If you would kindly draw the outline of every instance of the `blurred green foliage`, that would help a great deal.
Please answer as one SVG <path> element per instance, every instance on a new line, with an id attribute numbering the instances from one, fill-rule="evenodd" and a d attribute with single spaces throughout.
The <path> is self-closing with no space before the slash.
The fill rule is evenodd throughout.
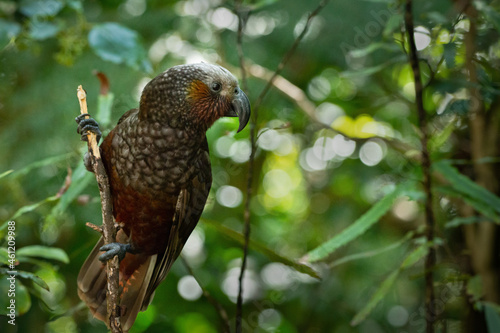
<path id="1" fill-rule="evenodd" d="M 463 327 L 473 311 L 484 312 L 491 333 L 499 329 L 498 305 L 482 302 L 481 280 L 460 259 L 466 247 L 459 227 L 480 222 L 499 223 L 498 195 L 478 186 L 468 172 L 470 163 L 468 120 L 471 104 L 465 58 L 465 37 L 471 21 L 448 0 L 415 2 L 415 34 L 425 88 L 424 103 L 429 116 L 430 145 L 434 167 L 434 211 L 438 226 L 438 239 L 425 240 L 420 160 L 420 136 L 414 104 L 414 84 L 402 28 L 403 8 L 398 1 L 333 1 L 313 20 L 307 35 L 260 106 L 255 170 L 251 203 L 252 243 L 244 287 L 244 332 L 420 332 L 425 328 L 423 259 L 430 246 L 438 248 L 439 260 L 434 272 L 440 327 Z M 106 332 L 105 325 L 92 319 L 76 294 L 76 275 L 99 235 L 85 227 L 86 220 L 98 224 L 101 217 L 97 187 L 92 174 L 85 171 L 81 159 L 86 147 L 79 140 L 73 119 L 79 112 L 76 89 L 81 83 L 87 92 L 90 111 L 108 131 L 124 112 L 137 106 L 141 89 L 148 80 L 173 65 L 198 61 L 219 63 L 241 77 L 236 46 L 238 20 L 233 2 L 218 0 L 161 1 L 129 0 L 25 0 L 0 2 L 0 212 L 0 314 L 7 313 L 8 221 L 15 220 L 17 326 L 11 326 L 1 317 L 1 332 Z M 214 183 L 204 214 L 183 253 L 201 285 L 220 302 L 234 321 L 237 280 L 241 259 L 242 226 L 250 145 L 247 131 L 237 134 L 235 119 L 221 119 L 208 131 Z M 316 1 L 243 1 L 242 8 L 248 11 L 242 46 L 249 70 L 247 94 L 253 102 L 305 24 L 308 13 L 316 7 Z M 161 287 L 148 311 L 140 314 L 131 332 L 221 332 L 218 314 L 179 260 Z M 485 107 L 498 114 L 492 106 L 499 100 L 500 55 L 498 2 L 474 1 L 478 16 L 477 50 L 478 86 Z M 99 70 L 109 78 L 111 95 L 99 96 L 99 82 L 91 72 Z M 463 201 L 480 213 L 475 217 L 461 217 L 458 208 Z M 498 163 L 498 156 L 491 156 L 482 163 Z"/>

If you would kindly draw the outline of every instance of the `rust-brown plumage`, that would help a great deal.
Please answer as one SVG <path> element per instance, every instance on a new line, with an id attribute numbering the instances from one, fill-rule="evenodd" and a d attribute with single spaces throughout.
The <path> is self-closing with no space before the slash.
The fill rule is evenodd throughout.
<path id="1" fill-rule="evenodd" d="M 218 118 L 225 116 L 238 116 L 240 120 L 240 130 L 247 124 L 250 110 L 248 99 L 238 86 L 235 77 L 222 67 L 202 63 L 190 65 L 175 66 L 154 78 L 145 88 L 142 94 L 139 108 L 126 112 L 101 145 L 102 157 L 109 177 L 113 200 L 113 212 L 115 219 L 121 226 L 117 236 L 117 242 L 131 245 L 120 264 L 120 275 L 122 324 L 125 332 L 131 327 L 139 311 L 146 309 L 159 283 L 164 279 L 201 216 L 211 185 L 210 161 L 205 132 Z M 106 278 L 103 265 L 98 259 L 103 242 L 101 238 L 84 264 L 78 277 L 78 295 L 85 301 L 96 318 L 105 321 L 106 313 L 105 286 Z"/>

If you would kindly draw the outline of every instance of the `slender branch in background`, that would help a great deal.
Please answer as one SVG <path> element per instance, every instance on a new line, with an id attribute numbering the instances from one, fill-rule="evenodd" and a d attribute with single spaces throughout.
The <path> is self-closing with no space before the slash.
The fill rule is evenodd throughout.
<path id="1" fill-rule="evenodd" d="M 456 4 L 462 6 L 469 21 L 469 30 L 464 34 L 465 54 L 465 66 L 469 83 L 468 88 L 470 101 L 469 112 L 470 144 L 470 151 L 473 162 L 474 177 L 476 182 L 493 193 L 498 193 L 498 180 L 496 167 L 489 163 L 480 163 L 481 159 L 497 155 L 499 151 L 497 139 L 498 131 L 498 120 L 489 117 L 494 115 L 493 110 L 486 111 L 478 69 L 475 62 L 477 58 L 478 12 L 471 0 L 465 0 Z M 471 262 L 474 272 L 481 276 L 485 300 L 497 303 L 500 299 L 500 288 L 498 280 L 498 271 L 496 267 L 497 246 L 496 239 L 498 232 L 498 227 L 492 222 L 482 222 L 477 224 L 464 226 L 466 243 L 470 252 Z M 463 206 L 462 210 L 465 216 L 472 216 L 476 214 L 472 208 Z"/>
<path id="2" fill-rule="evenodd" d="M 419 61 L 414 38 L 414 29 L 412 7 L 412 0 L 406 0 L 404 22 L 405 20 L 405 28 L 408 35 L 408 39 L 409 59 L 413 72 L 415 84 L 415 97 L 419 126 L 421 132 L 423 184 L 426 196 L 425 203 L 425 214 L 426 232 L 427 242 L 433 242 L 435 230 L 435 224 L 434 215 L 432 207 L 432 196 L 431 163 L 428 148 L 428 144 L 429 136 L 427 126 L 427 117 L 423 102 L 423 87 L 419 67 Z M 433 269 L 436 263 L 436 253 L 435 248 L 431 246 L 425 260 L 425 272 L 426 298 L 425 302 L 426 314 L 426 333 L 434 333 L 435 312 L 433 307 L 435 298 L 433 283 Z"/>
<path id="3" fill-rule="evenodd" d="M 248 248 L 250 236 L 250 220 L 251 216 L 250 209 L 250 205 L 252 194 L 252 187 L 254 172 L 254 166 L 255 154 L 257 149 L 256 144 L 256 127 L 258 120 L 258 113 L 261 103 L 273 84 L 275 79 L 279 76 L 281 72 L 296 50 L 298 46 L 306 34 L 314 17 L 318 15 L 321 10 L 327 5 L 328 0 L 322 0 L 313 12 L 309 14 L 302 30 L 288 51 L 284 56 L 254 104 L 252 112 L 252 118 L 250 124 L 250 130 L 251 152 L 249 160 L 249 165 L 247 181 L 247 187 L 245 203 L 244 220 L 244 236 L 245 240 L 244 244 L 242 264 L 239 279 L 239 288 L 237 300 L 236 319 L 236 333 L 242 333 L 242 314 L 243 292 L 243 282 L 248 253 Z M 240 66 L 242 66 L 242 73 L 245 72 L 243 59 L 244 57 L 243 51 L 239 52 L 240 60 Z M 238 14 L 240 25 L 243 25 L 242 16 Z M 241 38 L 238 37 L 239 49 L 241 49 Z M 236 7 L 239 8 L 240 1 L 238 1 Z M 241 31 L 243 31 L 243 26 L 241 26 Z"/>
<path id="4" fill-rule="evenodd" d="M 185 258 L 181 254 L 181 259 L 188 272 L 196 281 L 202 290 L 203 296 L 213 305 L 219 316 L 221 320 L 223 329 L 223 333 L 230 333 L 230 327 L 229 318 L 227 313 L 222 305 L 204 288 L 188 263 Z"/>
<path id="5" fill-rule="evenodd" d="M 304 91 L 282 76 L 281 75 L 277 75 L 268 69 L 256 64 L 252 64 L 248 65 L 248 73 L 254 77 L 255 77 L 268 82 L 272 82 L 273 86 L 282 92 L 295 102 L 298 107 L 307 114 L 307 115 L 314 123 L 323 125 L 316 116 L 316 105 L 308 99 Z"/>
<path id="6" fill-rule="evenodd" d="M 314 17 L 318 15 L 321 10 L 326 6 L 329 0 L 322 0 L 319 4 L 317 8 L 308 15 L 306 22 L 303 29 L 294 42 L 289 50 L 285 55 L 279 64 L 273 75 L 267 83 L 261 93 L 258 97 L 253 108 L 254 119 L 257 119 L 258 112 L 257 112 L 260 105 L 265 96 L 268 92 L 277 76 L 279 75 L 289 60 L 308 31 L 311 23 Z"/>
<path id="7" fill-rule="evenodd" d="M 246 24 L 247 19 L 250 14 L 249 10 L 245 8 L 242 8 L 241 0 L 236 0 L 235 4 L 235 8 L 236 14 L 238 18 L 237 43 L 237 49 L 241 74 L 242 87 L 244 91 L 248 93 L 247 75 L 246 72 L 244 60 L 245 60 L 244 55 L 242 44 L 243 30 Z"/>
<path id="8" fill-rule="evenodd" d="M 108 178 L 101 157 L 95 134 L 88 131 L 87 135 L 89 152 L 91 158 L 93 170 L 98 184 L 101 199 L 103 223 L 102 232 L 105 245 L 115 241 L 116 237 L 116 230 L 113 219 L 110 188 Z M 122 331 L 120 320 L 119 291 L 119 261 L 117 256 L 107 262 L 107 288 L 106 292 L 107 302 L 108 325 L 112 333 L 121 333 Z M 77 89 L 77 94 L 80 104 L 81 114 L 87 114 L 86 94 L 81 85 Z"/>
<path id="9" fill-rule="evenodd" d="M 243 312 L 242 308 L 243 300 L 243 285 L 244 275 L 248 253 L 250 234 L 251 230 L 250 223 L 250 201 L 252 194 L 253 171 L 254 167 L 255 148 L 256 136 L 255 132 L 256 122 L 255 111 L 254 109 L 252 118 L 250 121 L 250 130 L 251 152 L 249 160 L 249 165 L 247 183 L 246 197 L 244 215 L 244 238 L 243 255 L 241 268 L 238 283 L 238 293 L 236 306 L 235 333 L 241 333 L 242 329 L 242 318 Z M 244 90 L 248 92 L 248 86 L 246 80 L 246 71 L 244 61 L 244 54 L 242 44 L 242 38 L 244 26 L 249 14 L 248 10 L 244 15 L 241 6 L 241 0 L 236 0 L 235 8 L 238 19 L 237 46 L 240 67 L 242 78 L 242 85 Z"/>

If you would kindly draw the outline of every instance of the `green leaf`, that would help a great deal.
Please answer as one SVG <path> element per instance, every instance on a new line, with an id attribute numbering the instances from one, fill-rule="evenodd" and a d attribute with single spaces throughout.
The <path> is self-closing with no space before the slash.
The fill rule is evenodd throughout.
<path id="1" fill-rule="evenodd" d="M 442 160 L 433 164 L 434 170 L 442 174 L 442 175 L 450 184 L 455 192 L 462 196 L 466 197 L 472 201 L 478 203 L 478 207 L 474 206 L 476 208 L 488 207 L 492 209 L 497 217 L 494 221 L 498 221 L 498 214 L 500 214 L 500 198 L 495 195 L 483 187 L 474 182 L 469 178 L 461 174 L 456 168 L 451 165 L 450 161 L 446 160 Z"/>
<path id="2" fill-rule="evenodd" d="M 83 12 L 83 8 L 82 1 L 80 0 L 66 0 L 66 4 L 71 8 L 75 10 L 76 12 L 81 13 Z"/>
<path id="3" fill-rule="evenodd" d="M 461 99 L 456 99 L 458 100 L 453 100 L 449 103 L 448 104 L 443 112 L 443 114 L 455 114 L 460 116 L 464 116 L 468 114 L 470 107 L 470 102 L 469 100 Z"/>
<path id="4" fill-rule="evenodd" d="M 387 213 L 392 206 L 395 200 L 399 197 L 406 194 L 411 188 L 415 186 L 415 182 L 406 182 L 400 184 L 391 192 L 374 205 L 363 215 L 339 234 L 330 239 L 308 253 L 302 260 L 309 262 L 315 262 L 323 259 L 327 257 L 340 247 L 350 242 L 360 236 L 376 223 L 383 215 Z"/>
<path id="5" fill-rule="evenodd" d="M 383 49 L 389 50 L 391 51 L 395 51 L 399 50 L 399 48 L 396 44 L 392 43 L 385 43 L 379 42 L 377 43 L 372 43 L 370 44 L 366 47 L 350 51 L 350 55 L 353 57 L 357 58 L 364 57 L 378 50 Z"/>
<path id="6" fill-rule="evenodd" d="M 36 203 L 29 205 L 24 206 L 20 208 L 7 220 L 0 226 L 0 231 L 1 231 L 7 227 L 7 223 L 10 221 L 16 220 L 18 217 L 26 213 L 31 212 L 38 208 L 40 206 L 46 203 L 50 203 L 59 200 L 59 198 L 56 194 L 55 196 L 48 197 Z"/>
<path id="7" fill-rule="evenodd" d="M 1 247 L 0 250 L 0 264 L 8 265 L 10 263 L 7 261 L 11 258 L 9 258 L 7 249 L 3 247 Z"/>
<path id="8" fill-rule="evenodd" d="M 488 331 L 490 333 L 495 333 L 500 332 L 500 315 L 498 310 L 499 310 L 497 305 L 486 302 L 484 302 L 484 308 L 486 320 Z"/>
<path id="9" fill-rule="evenodd" d="M 410 231 L 402 238 L 396 242 L 389 245 L 380 249 L 372 250 L 354 254 L 346 256 L 335 261 L 330 264 L 329 267 L 332 268 L 345 263 L 357 260 L 370 258 L 386 252 L 395 249 L 399 247 L 405 243 L 414 236 L 414 231 Z"/>
<path id="10" fill-rule="evenodd" d="M 369 67 L 366 67 L 360 70 L 345 71 L 342 73 L 344 77 L 350 78 L 352 77 L 369 76 L 379 72 L 389 66 L 389 63 L 383 63 L 385 64 L 381 64 Z"/>
<path id="11" fill-rule="evenodd" d="M 398 276 L 404 269 L 408 268 L 416 263 L 426 256 L 430 245 L 426 243 L 419 246 L 406 257 L 403 261 L 400 267 L 394 271 L 384 280 L 371 297 L 367 303 L 355 316 L 351 322 L 351 325 L 355 326 L 362 322 L 375 308 L 377 304 L 381 301 L 390 290 L 392 286 L 396 280 Z"/>
<path id="12" fill-rule="evenodd" d="M 30 309 L 31 305 L 31 299 L 27 289 L 22 283 L 22 282 L 16 279 L 15 284 L 15 297 L 9 297 L 10 287 L 10 280 L 1 275 L 0 280 L 0 294 L 3 297 L 0 297 L 0 315 L 4 316 L 8 314 L 9 309 L 7 308 L 10 304 L 10 299 L 15 299 L 15 313 L 17 317 L 25 313 Z M 3 321 L 7 318 L 2 318 Z"/>
<path id="13" fill-rule="evenodd" d="M 67 161 L 70 157 L 74 155 L 74 153 L 66 153 L 60 155 L 52 156 L 32 163 L 21 169 L 12 171 L 10 170 L 5 172 L 0 175 L 0 179 L 9 175 L 11 175 L 15 177 L 19 176 L 23 176 L 27 174 L 34 169 L 46 166 L 55 164 L 61 161 Z"/>
<path id="14" fill-rule="evenodd" d="M 32 281 L 36 284 L 38 285 L 42 288 L 48 291 L 50 291 L 50 289 L 46 282 L 41 278 L 33 273 L 24 271 L 17 271 L 17 275 L 22 278 L 28 279 Z"/>
<path id="15" fill-rule="evenodd" d="M 433 152 L 438 150 L 448 139 L 453 132 L 455 128 L 455 121 L 450 121 L 445 127 L 444 129 L 437 134 L 431 137 L 429 141 L 429 150 Z"/>
<path id="16" fill-rule="evenodd" d="M 89 33 L 88 38 L 89 44 L 96 54 L 103 59 L 118 64 L 125 64 L 135 69 L 140 69 L 149 72 L 153 71 L 150 64 L 145 50 L 140 43 L 138 33 L 135 31 L 116 23 L 104 23 L 96 25 Z"/>
<path id="17" fill-rule="evenodd" d="M 30 25 L 30 37 L 36 40 L 44 40 L 54 36 L 58 33 L 59 29 L 58 25 L 52 22 L 33 21 Z"/>
<path id="18" fill-rule="evenodd" d="M 49 247 L 38 245 L 33 245 L 27 246 L 18 249 L 16 254 L 19 260 L 22 261 L 22 257 L 35 257 L 59 261 L 66 264 L 69 263 L 69 258 L 64 250 L 59 248 Z"/>
<path id="19" fill-rule="evenodd" d="M 500 224 L 500 217 L 493 207 L 492 207 L 476 198 L 469 197 L 464 195 L 459 195 L 457 196 L 455 191 L 455 196 L 463 200 L 464 202 L 473 207 L 485 217 L 497 224 Z M 483 220 L 483 222 L 489 222 L 484 220 Z"/>
<path id="20" fill-rule="evenodd" d="M 266 7 L 267 7 L 277 2 L 277 0 L 266 0 L 252 1 L 254 0 L 248 1 L 246 0 L 242 3 L 246 6 L 254 13 L 260 11 Z"/>
<path id="21" fill-rule="evenodd" d="M 456 44 L 452 42 L 443 45 L 444 49 L 444 59 L 446 62 L 446 67 L 449 68 L 454 68 L 455 66 L 455 58 L 457 50 L 456 49 Z"/>
<path id="22" fill-rule="evenodd" d="M 389 18 L 386 24 L 383 32 L 383 36 L 386 38 L 392 38 L 394 32 L 400 29 L 402 21 L 403 21 L 403 15 L 401 14 L 392 14 Z"/>
<path id="23" fill-rule="evenodd" d="M 20 2 L 20 6 L 19 10 L 25 15 L 31 17 L 39 16 L 41 17 L 50 16 L 54 16 L 64 7 L 64 3 L 59 0 L 23 0 Z"/>
<path id="24" fill-rule="evenodd" d="M 362 310 L 358 312 L 352 320 L 351 323 L 352 326 L 355 326 L 362 322 L 373 310 L 376 306 L 385 296 L 390 290 L 390 289 L 396 280 L 399 274 L 399 269 L 391 273 L 381 284 L 365 306 Z"/>
<path id="25" fill-rule="evenodd" d="M 347 78 L 360 77 L 365 76 L 369 76 L 379 72 L 393 64 L 396 63 L 406 60 L 406 56 L 397 56 L 393 57 L 384 63 L 370 67 L 365 67 L 359 70 L 350 70 L 342 72 L 342 75 Z"/>
<path id="26" fill-rule="evenodd" d="M 26 279 L 32 280 L 35 283 L 44 289 L 50 292 L 49 287 L 45 281 L 38 276 L 33 273 L 25 271 L 21 271 L 17 270 L 15 271 L 11 271 L 6 268 L 1 267 L 3 268 L 0 268 L 0 274 L 8 275 L 12 275 Z"/>
<path id="27" fill-rule="evenodd" d="M 447 195 L 451 197 L 455 197 L 462 200 L 469 205 L 473 207 L 485 217 L 489 219 L 484 222 L 486 222 L 490 220 L 500 225 L 500 217 L 493 208 L 486 204 L 474 198 L 469 197 L 463 194 L 458 192 L 450 186 L 435 186 L 434 190 L 443 194 Z"/>
<path id="28" fill-rule="evenodd" d="M 249 244 L 250 248 L 263 254 L 273 261 L 282 263 L 293 268 L 299 272 L 310 275 L 315 278 L 320 278 L 318 274 L 314 269 L 307 265 L 288 258 L 281 255 L 277 253 L 271 249 L 260 243 L 253 240 L 250 240 Z M 204 223 L 213 227 L 218 231 L 224 235 L 244 245 L 244 236 L 240 233 L 229 228 L 216 221 L 206 219 L 202 219 Z"/>
<path id="29" fill-rule="evenodd" d="M 490 6 L 483 1 L 475 1 L 471 3 L 476 7 L 476 9 L 479 11 L 483 14 L 487 21 L 491 23 L 498 32 L 500 32 L 500 13 Z"/>
<path id="30" fill-rule="evenodd" d="M 0 179 L 7 176 L 15 171 L 11 169 L 12 170 L 8 170 L 0 174 Z"/>
<path id="31" fill-rule="evenodd" d="M 456 217 L 451 220 L 445 224 L 445 228 L 448 229 L 458 227 L 462 225 L 471 224 L 482 222 L 484 221 L 484 218 L 483 218 L 476 216 L 472 216 L 468 217 Z"/>
<path id="32" fill-rule="evenodd" d="M 466 292 L 470 297 L 473 302 L 474 303 L 479 301 L 484 295 L 483 288 L 483 284 L 481 276 L 477 275 L 475 275 L 468 280 L 466 287 Z"/>
<path id="33" fill-rule="evenodd" d="M 426 256 L 429 250 L 429 246 L 430 246 L 434 245 L 431 243 L 425 243 L 418 247 L 407 256 L 403 262 L 400 267 L 400 270 L 403 270 L 412 266 L 422 259 L 422 258 Z"/>

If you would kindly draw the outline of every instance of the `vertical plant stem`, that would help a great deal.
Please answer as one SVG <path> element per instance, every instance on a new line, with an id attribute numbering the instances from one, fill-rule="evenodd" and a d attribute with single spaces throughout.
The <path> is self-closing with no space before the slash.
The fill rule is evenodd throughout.
<path id="1" fill-rule="evenodd" d="M 318 15 L 321 10 L 327 5 L 328 0 L 322 0 L 315 9 L 309 14 L 302 30 L 293 43 L 278 65 L 274 73 L 268 81 L 254 104 L 252 112 L 252 118 L 250 122 L 250 133 L 251 151 L 249 161 L 249 166 L 247 180 L 247 187 L 245 203 L 244 220 L 244 243 L 242 263 L 239 279 L 239 288 L 237 300 L 236 317 L 236 323 L 235 325 L 236 333 L 242 333 L 242 314 L 243 292 L 243 283 L 247 260 L 250 235 L 250 221 L 251 217 L 250 208 L 250 204 L 252 196 L 252 186 L 254 177 L 256 145 L 256 126 L 258 119 L 259 108 L 264 98 L 272 86 L 274 81 L 279 75 L 296 50 L 298 46 L 306 34 L 314 17 Z M 244 26 L 241 13 L 237 13 L 239 18 L 238 38 L 237 39 L 239 59 L 242 73 L 246 78 L 246 71 L 244 65 L 244 54 L 242 48 L 242 33 Z M 236 8 L 240 11 L 241 1 L 236 1 Z M 243 84 L 246 86 L 246 79 Z"/>
<path id="2" fill-rule="evenodd" d="M 477 183 L 494 193 L 498 193 L 498 173 L 493 164 L 489 163 L 481 163 L 480 160 L 489 156 L 494 156 L 498 154 L 498 145 L 497 141 L 498 123 L 493 116 L 496 111 L 486 109 L 477 67 L 475 60 L 477 51 L 478 13 L 471 0 L 466 0 L 464 4 L 466 14 L 469 19 L 469 29 L 464 35 L 465 53 L 465 66 L 470 84 L 468 88 L 470 97 L 469 120 L 471 153 L 476 184 Z M 500 299 L 500 290 L 498 274 L 496 267 L 496 240 L 498 228 L 493 222 L 482 222 L 474 225 L 466 225 L 464 228 L 471 259 L 472 266 L 475 272 L 480 275 L 482 280 L 485 300 L 497 303 Z M 470 215 L 477 214 L 470 207 L 468 210 Z"/>
<path id="3" fill-rule="evenodd" d="M 236 14 L 238 18 L 237 43 L 236 43 L 241 74 L 241 78 L 242 86 L 243 90 L 248 93 L 247 76 L 247 72 L 245 66 L 245 59 L 242 44 L 243 35 L 243 31 L 245 27 L 246 21 L 250 13 L 250 11 L 242 7 L 241 0 L 235 0 L 235 8 Z"/>
<path id="4" fill-rule="evenodd" d="M 429 242 L 433 242 L 435 231 L 435 223 L 432 205 L 432 194 L 431 163 L 428 148 L 428 144 L 429 136 L 427 126 L 427 117 L 423 102 L 423 88 L 419 66 L 419 61 L 414 38 L 414 30 L 412 6 L 412 0 L 406 0 L 404 22 L 405 20 L 405 28 L 408 36 L 409 59 L 413 72 L 415 84 L 415 97 L 419 126 L 421 133 L 423 183 L 424 191 L 426 195 L 425 204 L 426 237 Z M 433 308 L 435 297 L 433 283 L 433 269 L 436 263 L 436 253 L 435 248 L 431 246 L 425 260 L 425 285 L 426 332 L 429 333 L 434 333 L 435 312 Z"/>
<path id="5" fill-rule="evenodd" d="M 254 110 L 254 115 L 250 121 L 250 130 L 251 152 L 249 160 L 249 165 L 247 182 L 245 208 L 244 213 L 244 238 L 243 255 L 240 273 L 238 280 L 238 291 L 236 309 L 235 329 L 237 333 L 242 332 L 242 317 L 243 313 L 242 309 L 243 299 L 243 287 L 244 275 L 248 254 L 249 242 L 251 229 L 250 222 L 250 200 L 252 196 L 252 187 L 255 152 L 255 143 L 256 139 L 255 128 L 256 116 Z M 236 13 L 238 17 L 237 46 L 238 55 L 242 79 L 242 87 L 248 94 L 248 87 L 246 79 L 246 71 L 244 59 L 244 54 L 242 44 L 243 31 L 248 13 L 247 11 L 244 12 L 241 5 L 241 0 L 237 0 L 235 4 Z"/>
<path id="6" fill-rule="evenodd" d="M 103 223 L 102 232 L 105 245 L 115 241 L 116 237 L 116 229 L 113 222 L 111 195 L 109 182 L 105 168 L 101 158 L 99 148 L 97 144 L 96 135 L 90 132 L 87 134 L 89 151 L 91 158 L 93 169 L 98 185 L 101 199 Z M 112 333 L 121 333 L 122 331 L 120 320 L 119 289 L 119 261 L 117 256 L 107 262 L 107 288 L 106 292 L 108 323 L 107 323 Z M 80 104 L 81 114 L 87 114 L 86 94 L 81 85 L 77 89 L 77 94 Z"/>

